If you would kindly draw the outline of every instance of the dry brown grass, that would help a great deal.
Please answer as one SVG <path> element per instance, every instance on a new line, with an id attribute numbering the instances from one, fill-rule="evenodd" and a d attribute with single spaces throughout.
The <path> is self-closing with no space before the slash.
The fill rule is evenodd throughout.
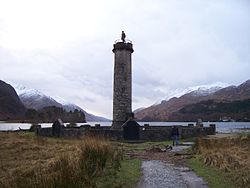
<path id="1" fill-rule="evenodd" d="M 203 162 L 207 165 L 215 166 L 223 171 L 234 181 L 237 186 L 242 187 L 250 187 L 250 135 L 243 136 L 226 137 L 218 138 L 199 138 L 196 143 L 196 152 L 203 156 Z"/>
<path id="2" fill-rule="evenodd" d="M 4 179 L 8 177 L 5 175 L 13 176 L 22 172 L 28 173 L 37 168 L 37 167 L 46 168 L 56 161 L 62 154 L 69 153 L 74 153 L 77 149 L 77 145 L 79 145 L 78 141 L 71 140 L 67 141 L 64 140 L 46 139 L 40 137 L 36 137 L 32 134 L 28 133 L 2 133 L 1 131 L 0 136 L 0 179 Z"/>
<path id="3" fill-rule="evenodd" d="M 0 132 L 0 187 L 95 187 L 95 178 L 104 174 L 111 173 L 115 173 L 120 167 L 120 162 L 122 158 L 122 153 L 108 142 L 102 139 L 96 139 L 90 138 L 82 140 L 68 140 L 48 138 L 37 137 L 30 133 L 6 133 Z"/>

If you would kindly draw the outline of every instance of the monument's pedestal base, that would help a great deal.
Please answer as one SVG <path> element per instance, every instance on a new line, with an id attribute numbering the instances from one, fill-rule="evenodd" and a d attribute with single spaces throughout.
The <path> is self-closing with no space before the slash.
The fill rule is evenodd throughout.
<path id="1" fill-rule="evenodd" d="M 123 130 L 122 125 L 126 122 L 122 121 L 113 121 L 112 124 L 111 128 L 109 129 L 114 130 Z"/>

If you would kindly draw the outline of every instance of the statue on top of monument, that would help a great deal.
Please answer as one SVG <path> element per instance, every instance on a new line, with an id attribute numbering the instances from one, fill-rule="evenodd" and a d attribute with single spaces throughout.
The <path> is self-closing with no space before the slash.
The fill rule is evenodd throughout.
<path id="1" fill-rule="evenodd" d="M 122 31 L 121 38 L 122 41 L 125 42 L 126 35 L 124 31 Z"/>

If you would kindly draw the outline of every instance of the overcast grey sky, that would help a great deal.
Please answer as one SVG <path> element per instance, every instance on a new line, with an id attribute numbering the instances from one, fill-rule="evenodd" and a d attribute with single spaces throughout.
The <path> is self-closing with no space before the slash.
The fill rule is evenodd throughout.
<path id="1" fill-rule="evenodd" d="M 212 84 L 216 82 L 223 82 L 236 85 L 250 78 L 250 0 L 111 0 L 91 0 L 87 1 L 81 0 L 0 0 L 0 79 L 13 82 L 37 89 L 51 96 L 59 96 L 80 106 L 90 112 L 111 118 L 112 110 L 113 60 L 112 46 L 114 41 L 119 38 L 122 30 L 126 32 L 127 37 L 133 41 L 135 51 L 132 56 L 133 62 L 133 109 L 144 106 L 148 106 L 165 97 L 175 90 L 183 89 L 197 85 Z"/>

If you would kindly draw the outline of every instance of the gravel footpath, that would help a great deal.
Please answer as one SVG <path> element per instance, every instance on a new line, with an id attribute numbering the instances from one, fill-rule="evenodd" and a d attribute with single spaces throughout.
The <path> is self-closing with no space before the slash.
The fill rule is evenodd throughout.
<path id="1" fill-rule="evenodd" d="M 159 161 L 151 160 L 153 161 L 143 161 L 142 166 L 143 176 L 140 181 L 138 187 L 139 188 L 187 188 L 187 186 L 185 182 L 182 177 L 181 173 L 179 170 L 175 169 L 173 165 L 167 164 L 163 162 Z"/>
<path id="2" fill-rule="evenodd" d="M 140 179 L 139 184 L 138 182 L 137 188 L 208 188 L 207 183 L 203 181 L 202 177 L 198 177 L 193 171 L 186 167 L 177 167 L 165 161 L 166 162 L 159 160 L 144 160 L 142 163 L 142 172 L 143 176 Z M 173 148 L 174 149 L 170 152 L 176 153 L 182 151 L 191 146 L 178 146 Z"/>

